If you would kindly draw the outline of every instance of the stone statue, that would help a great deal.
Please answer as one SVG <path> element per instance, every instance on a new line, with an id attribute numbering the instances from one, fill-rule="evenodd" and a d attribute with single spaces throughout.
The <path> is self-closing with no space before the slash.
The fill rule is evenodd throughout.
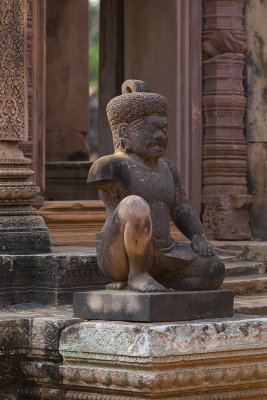
<path id="1" fill-rule="evenodd" d="M 196 290 L 217 289 L 224 280 L 225 268 L 223 262 L 214 253 L 212 246 L 207 239 L 200 220 L 188 201 L 177 170 L 172 162 L 163 157 L 167 144 L 167 118 L 168 104 L 166 98 L 151 91 L 145 82 L 136 80 L 126 80 L 122 87 L 122 95 L 112 98 L 107 107 L 107 114 L 113 137 L 115 153 L 99 158 L 90 169 L 88 181 L 99 189 L 107 210 L 107 217 L 101 233 L 97 236 L 97 258 L 99 267 L 103 274 L 112 281 L 106 288 L 113 289 L 128 289 L 141 292 L 161 292 L 169 289 Z M 169 219 L 171 219 L 185 236 L 191 240 L 191 244 L 176 242 L 170 235 Z"/>

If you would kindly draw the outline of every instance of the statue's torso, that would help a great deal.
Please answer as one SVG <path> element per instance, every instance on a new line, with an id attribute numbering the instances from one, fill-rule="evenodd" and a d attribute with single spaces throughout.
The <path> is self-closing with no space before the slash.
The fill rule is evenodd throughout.
<path id="1" fill-rule="evenodd" d="M 99 187 L 105 204 L 107 209 L 107 222 L 122 199 L 130 195 L 136 195 L 142 197 L 150 206 L 153 229 L 153 236 L 155 240 L 169 240 L 170 236 L 169 221 L 171 208 L 173 203 L 174 193 L 174 189 L 173 176 L 167 161 L 161 158 L 156 166 L 152 167 L 128 156 L 118 156 L 114 155 L 104 157 L 98 160 L 99 164 L 97 172 L 91 171 L 91 183 L 93 180 L 100 183 Z M 102 185 L 106 181 L 106 187 Z M 89 175 L 89 183 L 90 181 L 90 173 Z"/>

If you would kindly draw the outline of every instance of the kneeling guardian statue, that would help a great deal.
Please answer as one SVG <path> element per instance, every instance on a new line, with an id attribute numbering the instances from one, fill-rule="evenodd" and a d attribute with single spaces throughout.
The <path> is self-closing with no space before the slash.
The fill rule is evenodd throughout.
<path id="1" fill-rule="evenodd" d="M 112 282 L 106 286 L 110 289 L 128 289 L 141 292 L 163 292 L 172 288 L 176 290 L 202 290 L 217 289 L 223 282 L 225 271 L 224 263 L 215 254 L 212 246 L 206 238 L 200 219 L 189 203 L 178 172 L 174 164 L 163 156 L 167 145 L 167 122 L 168 102 L 162 95 L 150 92 L 148 85 L 144 81 L 126 80 L 122 87 L 122 95 L 115 97 L 108 103 L 107 114 L 113 137 L 115 153 L 99 158 L 92 166 L 89 172 L 88 182 L 98 188 L 105 204 L 107 212 L 107 217 L 101 233 L 97 234 L 97 259 L 99 267 L 103 274 Z M 170 235 L 170 218 L 179 229 L 192 243 L 177 242 Z"/>

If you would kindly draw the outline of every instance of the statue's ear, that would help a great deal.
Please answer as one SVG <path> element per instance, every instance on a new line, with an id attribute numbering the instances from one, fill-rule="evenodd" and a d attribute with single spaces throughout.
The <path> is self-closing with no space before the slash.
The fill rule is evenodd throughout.
<path id="1" fill-rule="evenodd" d="M 128 139 L 128 126 L 130 126 L 126 123 L 121 123 L 118 127 L 118 135 L 120 140 L 121 146 L 126 152 L 130 149 L 130 143 Z"/>

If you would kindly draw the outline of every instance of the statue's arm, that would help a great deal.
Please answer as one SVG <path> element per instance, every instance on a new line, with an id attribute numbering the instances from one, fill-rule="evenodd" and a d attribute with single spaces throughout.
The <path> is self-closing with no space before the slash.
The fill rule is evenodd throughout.
<path id="1" fill-rule="evenodd" d="M 96 160 L 91 167 L 89 171 L 87 182 L 88 183 L 96 187 L 101 190 L 108 190 L 110 186 L 113 186 L 117 180 L 116 175 L 116 164 L 111 156 L 105 156 Z"/>
<path id="2" fill-rule="evenodd" d="M 171 210 L 171 217 L 173 221 L 180 231 L 187 237 L 191 240 L 191 245 L 194 251 L 199 253 L 202 255 L 211 255 L 215 253 L 211 245 L 208 241 L 205 235 L 204 229 L 200 220 L 194 209 L 192 207 L 187 199 L 185 191 L 181 182 L 180 176 L 178 171 L 174 165 L 170 162 L 170 167 L 172 171 L 174 184 L 174 195 L 173 204 Z"/>

